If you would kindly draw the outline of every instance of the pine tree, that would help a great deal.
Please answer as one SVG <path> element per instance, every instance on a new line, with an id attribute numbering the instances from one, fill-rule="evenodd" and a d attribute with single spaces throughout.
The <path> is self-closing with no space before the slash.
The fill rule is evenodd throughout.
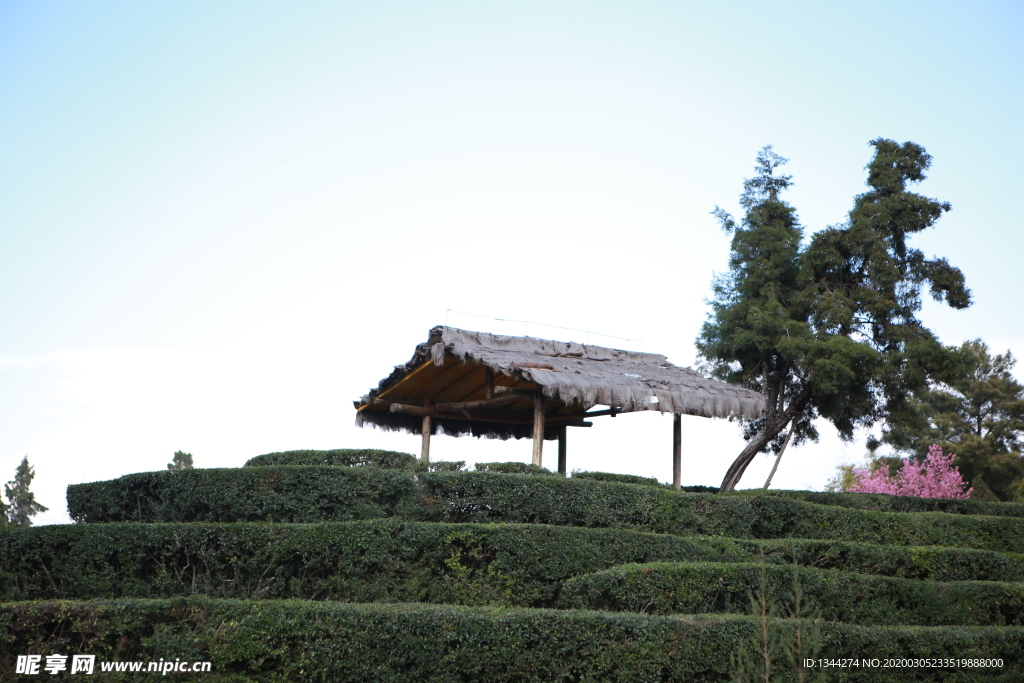
<path id="1" fill-rule="evenodd" d="M 776 174 L 777 169 L 788 162 L 767 146 L 758 153 L 755 177 L 745 181 L 740 203 L 747 211 L 740 225 L 719 206 L 713 212 L 725 233 L 733 235 L 728 274 L 717 277 L 713 285 L 712 317 L 704 325 L 697 347 L 705 361 L 702 367 L 718 378 L 757 390 L 767 397 L 767 409 L 764 417 L 743 423 L 745 439 L 760 438 L 761 447 L 778 453 L 785 442 L 781 429 L 773 429 L 778 424 L 786 425 L 796 417 L 795 444 L 817 437 L 810 415 L 799 415 L 787 409 L 797 400 L 805 378 L 801 362 L 801 350 L 811 339 L 809 299 L 805 286 L 800 279 L 800 246 L 803 233 L 794 209 L 779 197 L 792 183 L 791 176 Z M 762 438 L 769 431 L 774 432 L 771 437 Z"/>
<path id="2" fill-rule="evenodd" d="M 959 360 L 948 375 L 929 384 L 914 397 L 902 419 L 890 421 L 883 429 L 881 439 L 872 439 L 868 445 L 873 456 L 881 444 L 891 445 L 896 450 L 922 460 L 932 443 L 957 453 L 957 465 L 964 476 L 975 488 L 975 497 L 1002 500 L 1013 500 L 1024 479 L 1024 458 L 1021 453 L 1024 442 L 1024 386 L 1012 374 L 1016 361 L 1010 352 L 993 356 L 984 342 L 979 339 L 965 342 L 957 349 Z"/>
<path id="3" fill-rule="evenodd" d="M 7 515 L 9 523 L 18 526 L 28 526 L 32 524 L 31 517 L 40 512 L 46 512 L 48 508 L 36 502 L 34 494 L 29 490 L 31 482 L 35 475 L 33 468 L 29 466 L 26 455 L 16 471 L 15 479 L 5 484 L 5 495 L 9 504 Z"/>
<path id="4" fill-rule="evenodd" d="M 174 471 L 194 468 L 193 467 L 193 457 L 191 454 L 180 451 L 175 451 L 172 462 L 167 465 L 168 470 Z"/>
<path id="5" fill-rule="evenodd" d="M 956 359 L 916 317 L 925 285 L 933 297 L 959 309 L 970 305 L 970 295 L 960 271 L 941 258 L 926 259 L 921 251 L 907 247 L 907 237 L 932 226 L 950 205 L 907 191 L 907 184 L 922 181 L 932 159 L 919 145 L 880 139 L 871 141 L 876 153 L 868 166 L 868 191 L 856 197 L 847 222 L 815 233 L 806 248 L 801 249 L 793 210 L 778 199 L 778 191 L 789 185 L 789 178 L 773 176 L 780 160 L 767 149 L 758 158 L 758 177 L 746 182 L 742 202 L 747 212 L 740 230 L 725 212 L 715 210 L 724 227 L 735 230 L 729 274 L 714 285 L 713 311 L 696 345 L 716 376 L 762 391 L 768 402 L 763 417 L 745 425 L 748 443 L 730 466 L 720 490 L 732 491 L 757 453 L 782 444 L 784 431 L 794 420 L 796 442 L 816 438 L 811 421 L 819 416 L 831 421 L 843 439 L 852 439 L 855 429 L 886 418 L 898 418 L 912 410 L 907 398 L 927 385 L 928 378 L 947 372 Z"/>

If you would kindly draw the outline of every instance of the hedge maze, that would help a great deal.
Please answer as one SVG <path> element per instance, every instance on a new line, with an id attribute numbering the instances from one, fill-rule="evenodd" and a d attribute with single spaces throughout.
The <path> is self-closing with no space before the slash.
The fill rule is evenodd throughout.
<path id="1" fill-rule="evenodd" d="M 205 660 L 213 671 L 193 677 L 202 681 L 755 681 L 770 666 L 770 681 L 1022 681 L 1024 671 L 1024 505 L 805 492 L 675 492 L 647 479 L 589 472 L 566 478 L 516 463 L 490 463 L 470 473 L 449 462 L 426 467 L 405 453 L 337 450 L 278 453 L 255 457 L 242 468 L 151 472 L 68 487 L 68 506 L 75 525 L 0 529 L 0 681 L 61 677 L 15 673 L 18 654 L 93 654 L 100 660 Z M 101 680 L 136 680 L 157 674 L 104 673 Z"/>

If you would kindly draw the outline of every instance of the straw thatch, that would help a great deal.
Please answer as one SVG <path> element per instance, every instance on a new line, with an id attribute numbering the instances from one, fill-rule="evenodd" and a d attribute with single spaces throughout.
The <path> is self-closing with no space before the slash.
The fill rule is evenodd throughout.
<path id="1" fill-rule="evenodd" d="M 762 394 L 705 377 L 692 370 L 671 365 L 666 356 L 526 337 L 504 336 L 440 326 L 431 330 L 428 340 L 418 346 L 410 361 L 398 367 L 357 403 L 357 425 L 371 424 L 383 429 L 421 433 L 422 417 L 390 411 L 390 402 L 422 406 L 425 398 L 433 402 L 483 399 L 487 391 L 487 370 L 491 371 L 493 385 L 506 388 L 538 388 L 548 399 L 548 418 L 585 419 L 587 410 L 598 405 L 610 406 L 623 413 L 650 410 L 708 417 L 758 417 L 765 408 Z M 530 437 L 532 433 L 532 399 L 525 395 L 521 403 L 471 414 L 465 411 L 435 415 L 433 430 L 453 435 L 471 435 L 505 439 Z M 551 424 L 546 430 L 546 438 L 557 438 Z"/>

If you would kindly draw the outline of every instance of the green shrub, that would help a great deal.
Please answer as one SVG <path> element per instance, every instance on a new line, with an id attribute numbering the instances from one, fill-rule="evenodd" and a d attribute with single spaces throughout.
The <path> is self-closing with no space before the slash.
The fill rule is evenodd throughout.
<path id="1" fill-rule="evenodd" d="M 573 472 L 572 478 L 614 482 L 638 485 L 659 487 L 665 489 L 671 489 L 672 485 L 659 482 L 656 478 L 634 475 L 599 472 Z M 693 485 L 689 486 L 681 486 L 681 491 L 688 493 L 717 493 L 719 489 L 715 487 L 700 485 Z"/>
<path id="2" fill-rule="evenodd" d="M 719 487 L 700 485 L 690 485 L 688 486 L 681 486 L 681 491 L 688 493 L 719 493 Z"/>
<path id="3" fill-rule="evenodd" d="M 186 521 L 225 522 L 248 521 L 311 522 L 332 520 L 363 519 L 416 514 L 417 489 L 411 473 L 367 467 L 266 466 L 228 469 L 201 469 L 130 474 L 115 480 L 68 486 L 68 514 L 77 522 L 111 522 L 115 521 L 160 522 Z"/>
<path id="4" fill-rule="evenodd" d="M 564 585 L 560 606 L 567 609 L 591 609 L 644 612 L 660 614 L 744 613 L 749 611 L 750 596 L 759 592 L 759 576 L 763 570 L 767 583 L 767 598 L 776 604 L 788 603 L 794 586 L 794 571 L 799 572 L 799 582 L 807 602 L 815 605 L 823 620 L 870 625 L 1024 625 L 1024 584 L 980 581 L 937 582 L 860 574 L 849 572 L 745 563 L 647 563 L 626 565 L 572 579 Z"/>
<path id="5" fill-rule="evenodd" d="M 518 462 L 491 462 L 487 463 L 475 463 L 475 471 L 482 472 L 513 474 L 548 475 L 560 477 L 564 475 L 552 471 L 546 468 L 537 465 Z"/>
<path id="6" fill-rule="evenodd" d="M 114 480 L 68 487 L 68 508 L 73 520 L 87 522 L 132 521 L 269 521 L 302 522 L 364 519 L 397 516 L 410 520 L 454 522 L 513 522 L 592 527 L 632 528 L 663 533 L 712 535 L 739 538 L 781 538 L 836 539 L 881 544 L 937 545 L 1013 552 L 1024 547 L 1024 518 L 976 516 L 940 513 L 890 513 L 814 504 L 783 496 L 687 494 L 655 487 L 545 476 L 467 472 L 408 473 L 365 467 L 356 468 L 285 466 L 141 473 Z"/>
<path id="7" fill-rule="evenodd" d="M 787 497 L 818 504 L 888 512 L 943 512 L 955 514 L 1001 516 L 1024 517 L 1024 503 L 982 501 L 969 499 L 956 499 L 924 498 L 878 494 L 777 490 L 769 490 L 761 494 Z M 740 495 L 748 495 L 754 492 L 740 491 Z"/>
<path id="8" fill-rule="evenodd" d="M 967 548 L 952 548 L 933 546 L 884 545 L 834 540 L 790 539 L 734 540 L 745 551 L 746 557 L 738 561 L 762 560 L 767 563 L 784 565 L 792 563 L 795 555 L 802 564 L 820 569 L 835 569 L 865 574 L 937 581 L 956 581 L 975 580 L 1024 582 L 1024 555 Z"/>
<path id="9" fill-rule="evenodd" d="M 428 463 L 419 463 L 416 469 L 420 471 L 439 472 L 455 472 L 465 470 L 466 461 L 432 461 Z"/>
<path id="10" fill-rule="evenodd" d="M 635 528 L 664 533 L 713 535 L 737 538 L 785 538 L 834 539 L 881 544 L 963 547 L 1012 552 L 1024 547 L 1024 519 L 1008 517 L 984 517 L 939 513 L 887 513 L 814 504 L 780 496 L 689 494 L 653 487 L 609 482 L 483 473 L 424 474 L 419 480 L 426 490 L 426 500 L 437 501 L 425 509 L 426 519 L 434 521 L 516 522 L 595 527 Z"/>
<path id="11" fill-rule="evenodd" d="M 733 616 L 665 617 L 640 614 L 404 605 L 364 605 L 295 601 L 235 601 L 195 597 L 166 600 L 104 600 L 85 602 L 33 602 L 0 605 L 0 627 L 6 652 L 52 654 L 95 653 L 98 663 L 115 660 L 211 660 L 215 677 L 250 677 L 266 683 L 289 681 L 487 682 L 725 681 L 731 676 L 730 654 L 759 635 L 754 618 Z M 1024 627 L 862 627 L 836 623 L 821 624 L 820 658 L 928 658 L 1003 659 L 1003 669 L 891 668 L 829 670 L 830 680 L 883 682 L 936 680 L 991 681 L 994 673 L 1012 681 L 1024 643 Z M 786 681 L 794 674 L 788 662 L 778 661 L 776 671 Z M 793 629 L 794 622 L 778 619 L 770 628 Z M 4 657 L 0 666 L 11 667 L 12 658 Z"/>
<path id="12" fill-rule="evenodd" d="M 358 467 L 363 466 L 370 466 L 388 469 L 397 469 L 404 470 L 413 469 L 418 461 L 416 457 L 408 453 L 374 449 L 334 449 L 332 450 L 300 450 L 270 453 L 253 457 L 245 463 L 243 467 L 293 465 L 336 466 Z"/>
<path id="13" fill-rule="evenodd" d="M 576 479 L 587 479 L 599 481 L 609 481 L 640 485 L 653 486 L 667 488 L 667 486 L 659 482 L 656 478 L 650 477 L 644 477 L 636 475 L 584 471 L 582 472 L 573 472 L 572 477 Z"/>
<path id="14" fill-rule="evenodd" d="M 1024 557 L 967 549 L 913 548 L 802 540 L 757 541 L 644 533 L 635 531 L 511 524 L 491 525 L 374 521 L 309 524 L 236 523 L 58 525 L 0 530 L 0 600 L 124 597 L 161 598 L 194 594 L 243 599 L 295 598 L 361 602 L 420 602 L 538 607 L 554 607 L 565 580 L 630 562 L 752 562 L 762 556 L 767 563 L 791 563 L 794 552 L 804 563 L 822 568 L 948 581 L 978 578 L 1007 581 L 1024 579 Z"/>

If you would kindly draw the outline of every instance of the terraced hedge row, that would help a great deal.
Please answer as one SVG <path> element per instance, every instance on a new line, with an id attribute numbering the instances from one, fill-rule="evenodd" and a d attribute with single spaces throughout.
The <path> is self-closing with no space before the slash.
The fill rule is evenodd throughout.
<path id="1" fill-rule="evenodd" d="M 297 450 L 264 454 L 249 459 L 242 467 L 294 465 L 352 467 L 371 466 L 387 469 L 414 470 L 419 462 L 415 456 L 409 453 L 375 449 L 333 449 L 331 450 Z"/>
<path id="2" fill-rule="evenodd" d="M 658 479 L 651 477 L 644 477 L 636 475 L 621 474 L 600 472 L 581 471 L 572 473 L 573 478 L 578 479 L 587 479 L 599 481 L 611 481 L 615 482 L 660 487 L 666 488 L 667 486 L 658 481 Z"/>
<path id="3" fill-rule="evenodd" d="M 763 494 L 792 498 L 818 504 L 888 512 L 941 512 L 957 514 L 1024 517 L 1024 503 L 1008 502 L 995 502 L 964 499 L 922 498 L 881 494 L 846 493 L 809 491 L 770 490 Z"/>
<path id="4" fill-rule="evenodd" d="M 375 520 L 304 525 L 252 523 L 132 524 L 75 525 L 0 529 L 0 601 L 115 597 L 160 598 L 193 594 L 242 599 L 299 598 L 362 602 L 422 602 L 555 608 L 565 581 L 627 563 L 692 562 L 792 564 L 795 558 L 802 566 L 935 581 L 1024 581 L 1024 556 L 969 549 L 890 546 L 799 539 L 757 540 L 680 536 L 613 529 L 572 528 L 530 524 L 449 524 Z M 746 588 L 736 587 L 743 599 L 736 605 L 746 612 Z"/>
<path id="5" fill-rule="evenodd" d="M 75 522 L 137 521 L 142 522 L 235 522 L 241 521 L 312 522 L 332 520 L 367 519 L 396 516 L 413 517 L 418 513 L 419 488 L 411 475 L 402 471 L 364 467 L 263 466 L 255 467 L 150 472 L 127 475 L 118 479 L 69 486 L 67 492 L 69 514 Z"/>
<path id="6" fill-rule="evenodd" d="M 0 605 L 0 624 L 9 651 L 66 654 L 90 652 L 100 661 L 171 659 L 213 662 L 215 669 L 201 680 L 278 682 L 282 681 L 553 682 L 666 681 L 720 682 L 731 679 L 733 654 L 746 651 L 761 638 L 757 618 L 736 616 L 664 617 L 639 614 L 549 610 L 515 610 L 424 605 L 359 605 L 298 601 L 242 601 L 199 598 L 179 599 L 11 603 Z M 876 683 L 912 681 L 1017 681 L 1019 672 L 1011 669 L 1024 647 L 1024 627 L 867 627 L 825 622 L 799 622 L 803 635 L 801 655 L 878 659 L 878 668 L 829 669 L 829 681 L 869 681 Z M 1002 660 L 1002 668 L 882 668 L 885 659 L 949 659 Z M 795 643 L 797 621 L 775 619 L 768 624 L 770 646 L 776 653 Z M 794 676 L 792 658 L 777 657 L 774 671 L 784 677 Z M 107 675 L 104 680 L 139 680 L 139 674 Z M 10 659 L 3 658 L 1 675 L 10 674 Z"/>
<path id="7" fill-rule="evenodd" d="M 1024 506 L 814 492 L 677 493 L 656 482 L 599 473 L 580 473 L 569 479 L 517 463 L 486 463 L 476 472 L 463 472 L 461 463 L 440 463 L 430 471 L 404 453 L 351 451 L 267 453 L 240 469 L 145 473 L 68 488 L 69 510 L 80 525 L 0 530 L 0 601 L 105 598 L 88 602 L 9 603 L 0 608 L 0 632 L 15 652 L 89 651 L 123 659 L 185 658 L 213 660 L 218 669 L 204 681 L 344 680 L 715 681 L 731 679 L 738 663 L 760 662 L 763 629 L 750 598 L 763 594 L 768 605 L 768 649 L 783 680 L 792 675 L 797 630 L 810 657 L 1004 659 L 1002 668 L 980 670 L 961 664 L 935 669 L 884 668 L 829 670 L 829 680 L 1019 681 L 1024 638 L 1024 554 Z M 798 587 L 806 620 L 786 619 Z"/>
<path id="8" fill-rule="evenodd" d="M 1024 547 L 1024 518 L 984 516 L 935 512 L 909 514 L 820 505 L 777 495 L 739 495 L 685 494 L 654 487 L 600 481 L 479 472 L 424 473 L 419 475 L 367 467 L 351 468 L 285 466 L 141 473 L 110 481 L 76 485 L 68 487 L 69 512 L 77 522 L 139 521 L 146 522 L 206 521 L 213 522 L 260 521 L 309 522 L 399 517 L 403 519 L 446 522 L 515 522 L 603 528 L 630 528 L 665 533 L 715 535 L 739 538 L 779 538 L 838 539 L 879 544 L 939 545 L 1014 552 Z"/>
<path id="9" fill-rule="evenodd" d="M 1024 625 L 1024 583 L 973 581 L 938 582 L 876 576 L 840 571 L 748 563 L 648 563 L 620 566 L 570 579 L 563 589 L 559 606 L 564 609 L 592 609 L 670 614 L 743 613 L 751 610 L 751 598 L 762 594 L 786 615 L 797 616 L 793 596 L 798 588 L 801 593 L 802 617 L 814 612 L 822 619 L 864 625 Z"/>
<path id="10" fill-rule="evenodd" d="M 464 470 L 465 462 L 436 461 L 432 463 L 422 463 L 413 455 L 408 453 L 373 449 L 334 449 L 330 450 L 300 450 L 270 453 L 253 457 L 245 463 L 244 467 L 292 465 L 350 467 L 370 466 L 382 468 L 421 472 L 434 471 L 450 472 Z M 564 475 L 536 465 L 518 462 L 476 463 L 474 471 L 485 472 L 546 475 L 564 477 Z M 584 471 L 571 474 L 575 478 L 611 481 L 670 488 L 655 478 L 624 474 Z M 689 492 L 713 493 L 719 491 L 716 487 L 690 486 L 683 489 Z"/>
<path id="11" fill-rule="evenodd" d="M 657 478 L 634 475 L 593 471 L 572 472 L 572 478 L 614 482 L 657 487 L 667 489 L 673 489 L 670 484 L 659 482 Z M 693 493 L 715 493 L 719 491 L 718 487 L 699 485 L 681 486 L 682 492 Z"/>

